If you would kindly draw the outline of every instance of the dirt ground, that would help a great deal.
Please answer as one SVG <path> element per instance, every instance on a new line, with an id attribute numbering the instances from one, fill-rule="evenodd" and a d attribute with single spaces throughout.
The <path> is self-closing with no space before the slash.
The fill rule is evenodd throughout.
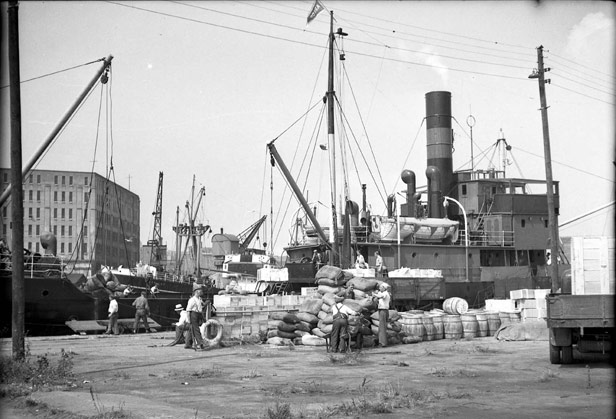
<path id="1" fill-rule="evenodd" d="M 2 398 L 2 418 L 45 417 L 78 417 L 67 414 L 99 417 L 166 418 L 410 418 L 558 418 L 614 418 L 614 370 L 604 357 L 585 357 L 570 365 L 550 365 L 547 341 L 499 341 L 491 337 L 468 340 L 441 340 L 380 348 L 372 348 L 350 355 L 328 354 L 324 347 L 274 346 L 263 344 L 230 345 L 201 352 L 184 349 L 182 345 L 166 347 L 173 337 L 171 331 L 146 335 L 49 337 L 27 339 L 32 356 L 47 354 L 50 359 L 59 356 L 61 349 L 72 352 L 76 377 L 74 387 L 68 390 L 39 391 L 32 394 L 28 403 Z M 1 352 L 7 356 L 11 350 L 11 340 L 2 340 Z"/>

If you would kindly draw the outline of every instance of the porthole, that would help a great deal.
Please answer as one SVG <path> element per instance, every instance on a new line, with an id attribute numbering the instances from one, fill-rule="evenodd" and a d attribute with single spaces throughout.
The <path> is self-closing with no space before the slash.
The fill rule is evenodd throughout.
<path id="1" fill-rule="evenodd" d="M 412 258 L 415 258 L 417 254 L 415 253 L 417 252 L 413 252 L 411 255 Z"/>
<path id="2" fill-rule="evenodd" d="M 49 291 L 47 290 L 43 290 L 41 293 L 42 296 L 45 297 L 49 295 Z"/>

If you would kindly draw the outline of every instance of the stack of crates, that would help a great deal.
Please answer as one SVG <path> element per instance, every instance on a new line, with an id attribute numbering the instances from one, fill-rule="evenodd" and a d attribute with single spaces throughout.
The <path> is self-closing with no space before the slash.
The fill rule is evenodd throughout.
<path id="1" fill-rule="evenodd" d="M 514 302 L 516 310 L 520 310 L 521 314 L 522 320 L 531 319 L 542 319 L 546 317 L 547 313 L 546 295 L 550 293 L 551 289 L 522 289 L 518 290 L 514 290 L 510 291 L 510 298 Z"/>

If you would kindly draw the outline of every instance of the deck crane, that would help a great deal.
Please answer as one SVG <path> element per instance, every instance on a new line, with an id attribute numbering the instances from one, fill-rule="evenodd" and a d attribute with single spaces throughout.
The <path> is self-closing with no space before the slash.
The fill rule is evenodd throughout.
<path id="1" fill-rule="evenodd" d="M 158 268 L 164 267 L 163 262 L 166 257 L 166 245 L 162 244 L 161 224 L 162 214 L 163 181 L 163 172 L 159 172 L 158 190 L 155 210 L 152 214 L 154 217 L 154 225 L 152 239 L 148 241 L 147 245 L 151 248 L 149 265 Z"/>
<path id="2" fill-rule="evenodd" d="M 238 234 L 239 244 L 239 248 L 240 254 L 244 254 L 249 250 L 248 247 L 257 234 L 259 229 L 266 219 L 268 215 L 264 215 L 258 220 L 246 229 Z"/>

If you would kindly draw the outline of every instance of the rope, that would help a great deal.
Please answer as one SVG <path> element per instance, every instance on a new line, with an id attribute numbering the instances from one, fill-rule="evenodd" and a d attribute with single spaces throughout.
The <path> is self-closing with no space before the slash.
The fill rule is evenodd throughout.
<path id="1" fill-rule="evenodd" d="M 54 75 L 77 68 L 88 65 L 103 61 L 105 60 L 105 58 L 101 58 L 90 62 L 78 65 L 61 70 L 60 70 L 43 75 L 29 79 L 20 81 L 20 84 L 36 80 Z M 10 87 L 10 85 L 5 85 L 0 87 L 0 89 L 4 89 L 5 88 Z"/>

